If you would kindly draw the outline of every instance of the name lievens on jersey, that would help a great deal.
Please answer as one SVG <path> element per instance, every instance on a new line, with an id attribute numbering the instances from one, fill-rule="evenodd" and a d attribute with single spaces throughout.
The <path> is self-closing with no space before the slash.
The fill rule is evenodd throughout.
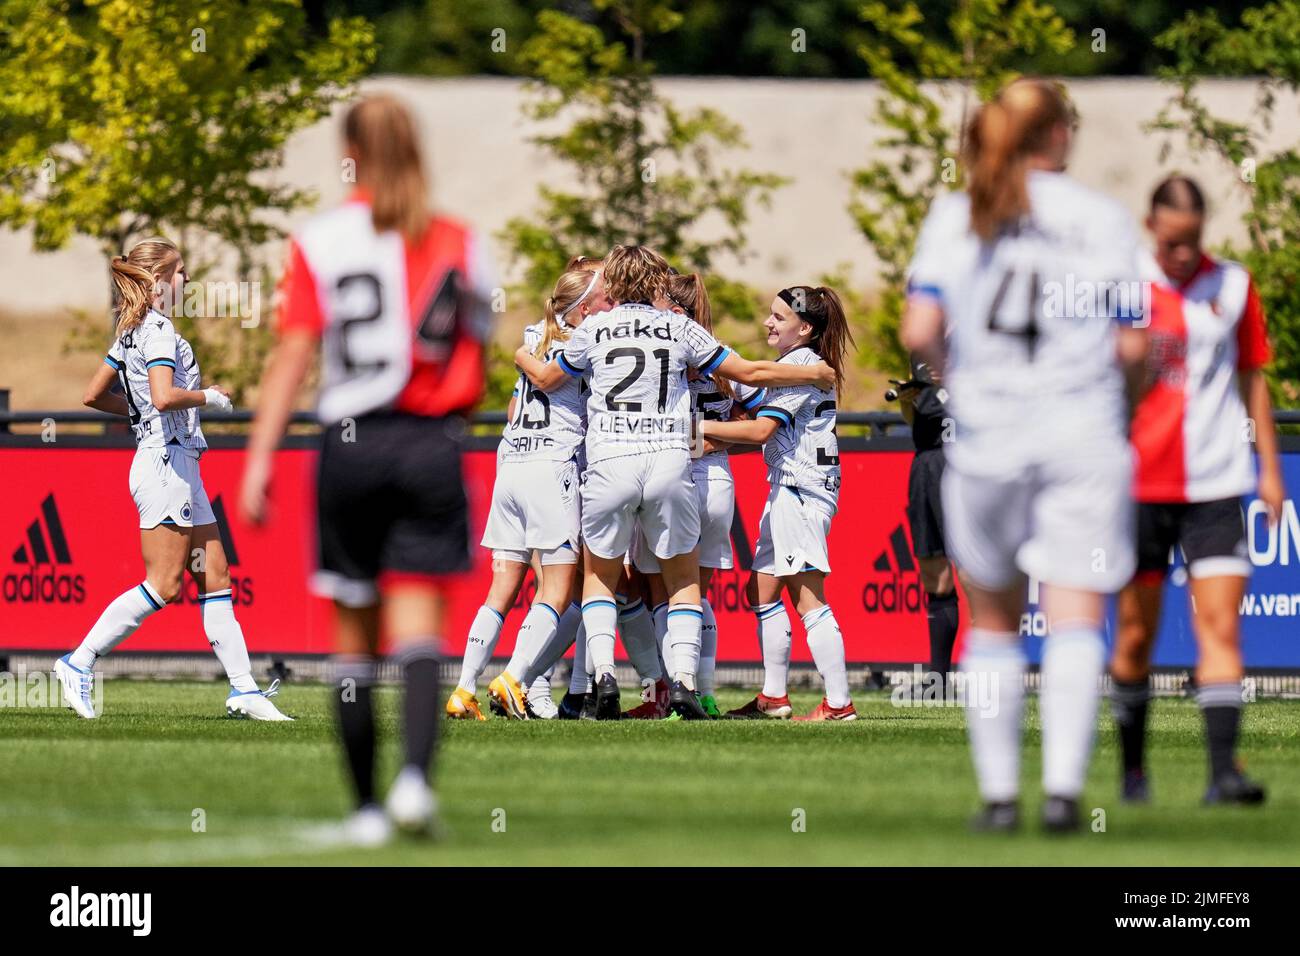
<path id="1" fill-rule="evenodd" d="M 587 319 L 574 333 L 558 359 L 571 376 L 587 374 L 591 390 L 588 400 L 587 455 L 589 463 L 620 455 L 689 448 L 691 412 L 687 370 L 693 368 L 706 375 L 714 371 L 730 351 L 694 321 L 684 316 L 639 304 L 625 304 Z"/>

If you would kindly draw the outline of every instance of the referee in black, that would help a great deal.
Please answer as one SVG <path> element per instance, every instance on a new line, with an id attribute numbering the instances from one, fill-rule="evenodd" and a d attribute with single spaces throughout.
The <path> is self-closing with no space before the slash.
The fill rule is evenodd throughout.
<path id="1" fill-rule="evenodd" d="M 939 372 L 913 355 L 910 382 L 898 383 L 897 391 L 901 414 L 911 427 L 915 453 L 909 474 L 907 511 L 911 534 L 913 552 L 918 561 L 922 585 L 925 592 L 930 651 L 929 670 L 941 692 L 945 691 L 949 678 L 953 648 L 958 628 L 958 602 L 954 570 L 945 552 L 943 518 L 940 486 L 944 465 L 943 443 L 951 438 L 952 420 L 946 408 L 949 393 L 943 388 Z"/>

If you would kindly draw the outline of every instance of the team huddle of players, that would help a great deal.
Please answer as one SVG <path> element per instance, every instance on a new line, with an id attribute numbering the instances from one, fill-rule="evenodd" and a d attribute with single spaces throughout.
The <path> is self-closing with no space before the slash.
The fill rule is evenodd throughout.
<path id="1" fill-rule="evenodd" d="M 839 297 L 829 288 L 800 286 L 779 292 L 763 325 L 778 362 L 747 362 L 714 338 L 707 294 L 699 275 L 678 275 L 651 249 L 619 245 L 604 260 L 574 259 L 558 280 L 542 321 L 527 328 L 516 361 L 521 372 L 502 437 L 492 503 L 482 545 L 492 550 L 493 584 L 470 629 L 460 681 L 445 705 L 450 717 L 485 719 L 474 694 L 535 553 L 541 580 L 505 669 L 488 684 L 492 709 L 508 717 L 590 719 L 642 718 L 709 719 L 721 716 L 712 694 L 718 628 L 706 595 L 712 572 L 733 567 L 730 536 L 736 496 L 727 454 L 733 445 L 762 445 L 770 481 L 748 593 L 758 620 L 768 678 L 762 693 L 733 716 L 792 715 L 785 685 L 792 635 L 781 592 L 785 591 L 802 617 L 827 696 L 805 720 L 853 720 L 843 641 L 822 585 L 830 569 L 826 539 L 841 484 L 835 432 L 836 398 L 848 335 Z M 623 713 L 613 667 L 616 631 L 642 683 L 642 702 Z M 558 708 L 550 696 L 550 678 L 560 658 L 577 643 L 569 690 Z"/>

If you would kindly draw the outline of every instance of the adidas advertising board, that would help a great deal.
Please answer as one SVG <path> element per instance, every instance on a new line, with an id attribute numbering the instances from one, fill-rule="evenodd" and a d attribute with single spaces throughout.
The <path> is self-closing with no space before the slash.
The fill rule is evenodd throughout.
<path id="1" fill-rule="evenodd" d="M 0 465 L 8 485 L 0 507 L 0 650 L 59 649 L 79 641 L 108 602 L 143 577 L 137 514 L 127 488 L 132 449 L 0 448 Z M 826 590 L 842 629 L 850 662 L 911 664 L 929 657 L 924 599 L 904 511 L 910 452 L 842 451 L 843 489 L 829 539 L 832 572 Z M 331 608 L 307 592 L 306 583 L 314 562 L 315 532 L 311 494 L 316 456 L 308 450 L 281 450 L 272 492 L 276 519 L 265 529 L 243 527 L 233 512 L 244 458 L 239 450 L 212 449 L 203 457 L 203 475 L 231 570 L 241 623 L 253 653 L 326 654 L 331 650 Z M 1243 642 L 1250 667 L 1300 667 L 1300 517 L 1295 499 L 1289 499 L 1281 523 L 1270 528 L 1257 501 L 1247 504 L 1249 554 L 1255 570 L 1242 610 Z M 768 485 L 761 457 L 749 454 L 732 459 L 738 509 L 732 532 L 734 570 L 715 572 L 709 596 L 719 621 L 719 659 L 726 661 L 755 661 L 754 623 L 743 598 Z M 193 584 L 187 576 L 181 607 L 151 617 L 123 651 L 204 651 Z M 1158 665 L 1183 666 L 1195 660 L 1185 574 L 1174 554 L 1155 656 Z M 471 620 L 490 579 L 488 553 L 478 549 L 475 570 L 459 579 L 447 626 L 447 653 L 460 655 Z M 475 450 L 464 457 L 474 539 L 478 541 L 491 498 L 496 453 Z M 1032 602 L 1021 622 L 1031 659 L 1037 661 L 1047 625 L 1039 607 Z M 502 636 L 497 655 L 509 655 L 516 623 L 532 595 L 530 582 Z M 1288 488 L 1300 488 L 1300 454 L 1282 456 Z M 794 660 L 811 661 L 801 624 L 794 617 Z M 968 603 L 961 601 L 964 629 Z"/>

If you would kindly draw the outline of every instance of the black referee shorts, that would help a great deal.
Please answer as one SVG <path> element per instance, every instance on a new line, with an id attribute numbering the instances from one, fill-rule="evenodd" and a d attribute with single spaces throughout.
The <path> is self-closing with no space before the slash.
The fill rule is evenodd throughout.
<path id="1" fill-rule="evenodd" d="M 945 556 L 942 503 L 940 486 L 944 467 L 943 449 L 927 449 L 916 453 L 911 464 L 909 475 L 907 513 L 912 538 L 913 552 L 918 558 L 937 557 Z"/>
<path id="2" fill-rule="evenodd" d="M 358 417 L 349 428 L 334 424 L 326 430 L 319 460 L 317 492 L 319 571 L 313 583 L 316 592 L 351 606 L 365 606 L 377 600 L 376 581 L 383 572 L 431 577 L 469 570 L 470 560 L 468 508 L 461 467 L 461 449 L 465 427 L 462 419 L 427 417 L 393 413 Z"/>
<path id="3" fill-rule="evenodd" d="M 1197 578 L 1224 576 L 1249 576 L 1252 569 L 1248 554 L 1244 512 L 1241 500 L 1235 497 L 1202 502 L 1178 503 L 1138 503 L 1137 540 L 1138 545 L 1137 576 L 1143 580 L 1158 580 L 1167 572 L 1171 549 L 1176 546 L 1181 547 L 1190 577 Z"/>

